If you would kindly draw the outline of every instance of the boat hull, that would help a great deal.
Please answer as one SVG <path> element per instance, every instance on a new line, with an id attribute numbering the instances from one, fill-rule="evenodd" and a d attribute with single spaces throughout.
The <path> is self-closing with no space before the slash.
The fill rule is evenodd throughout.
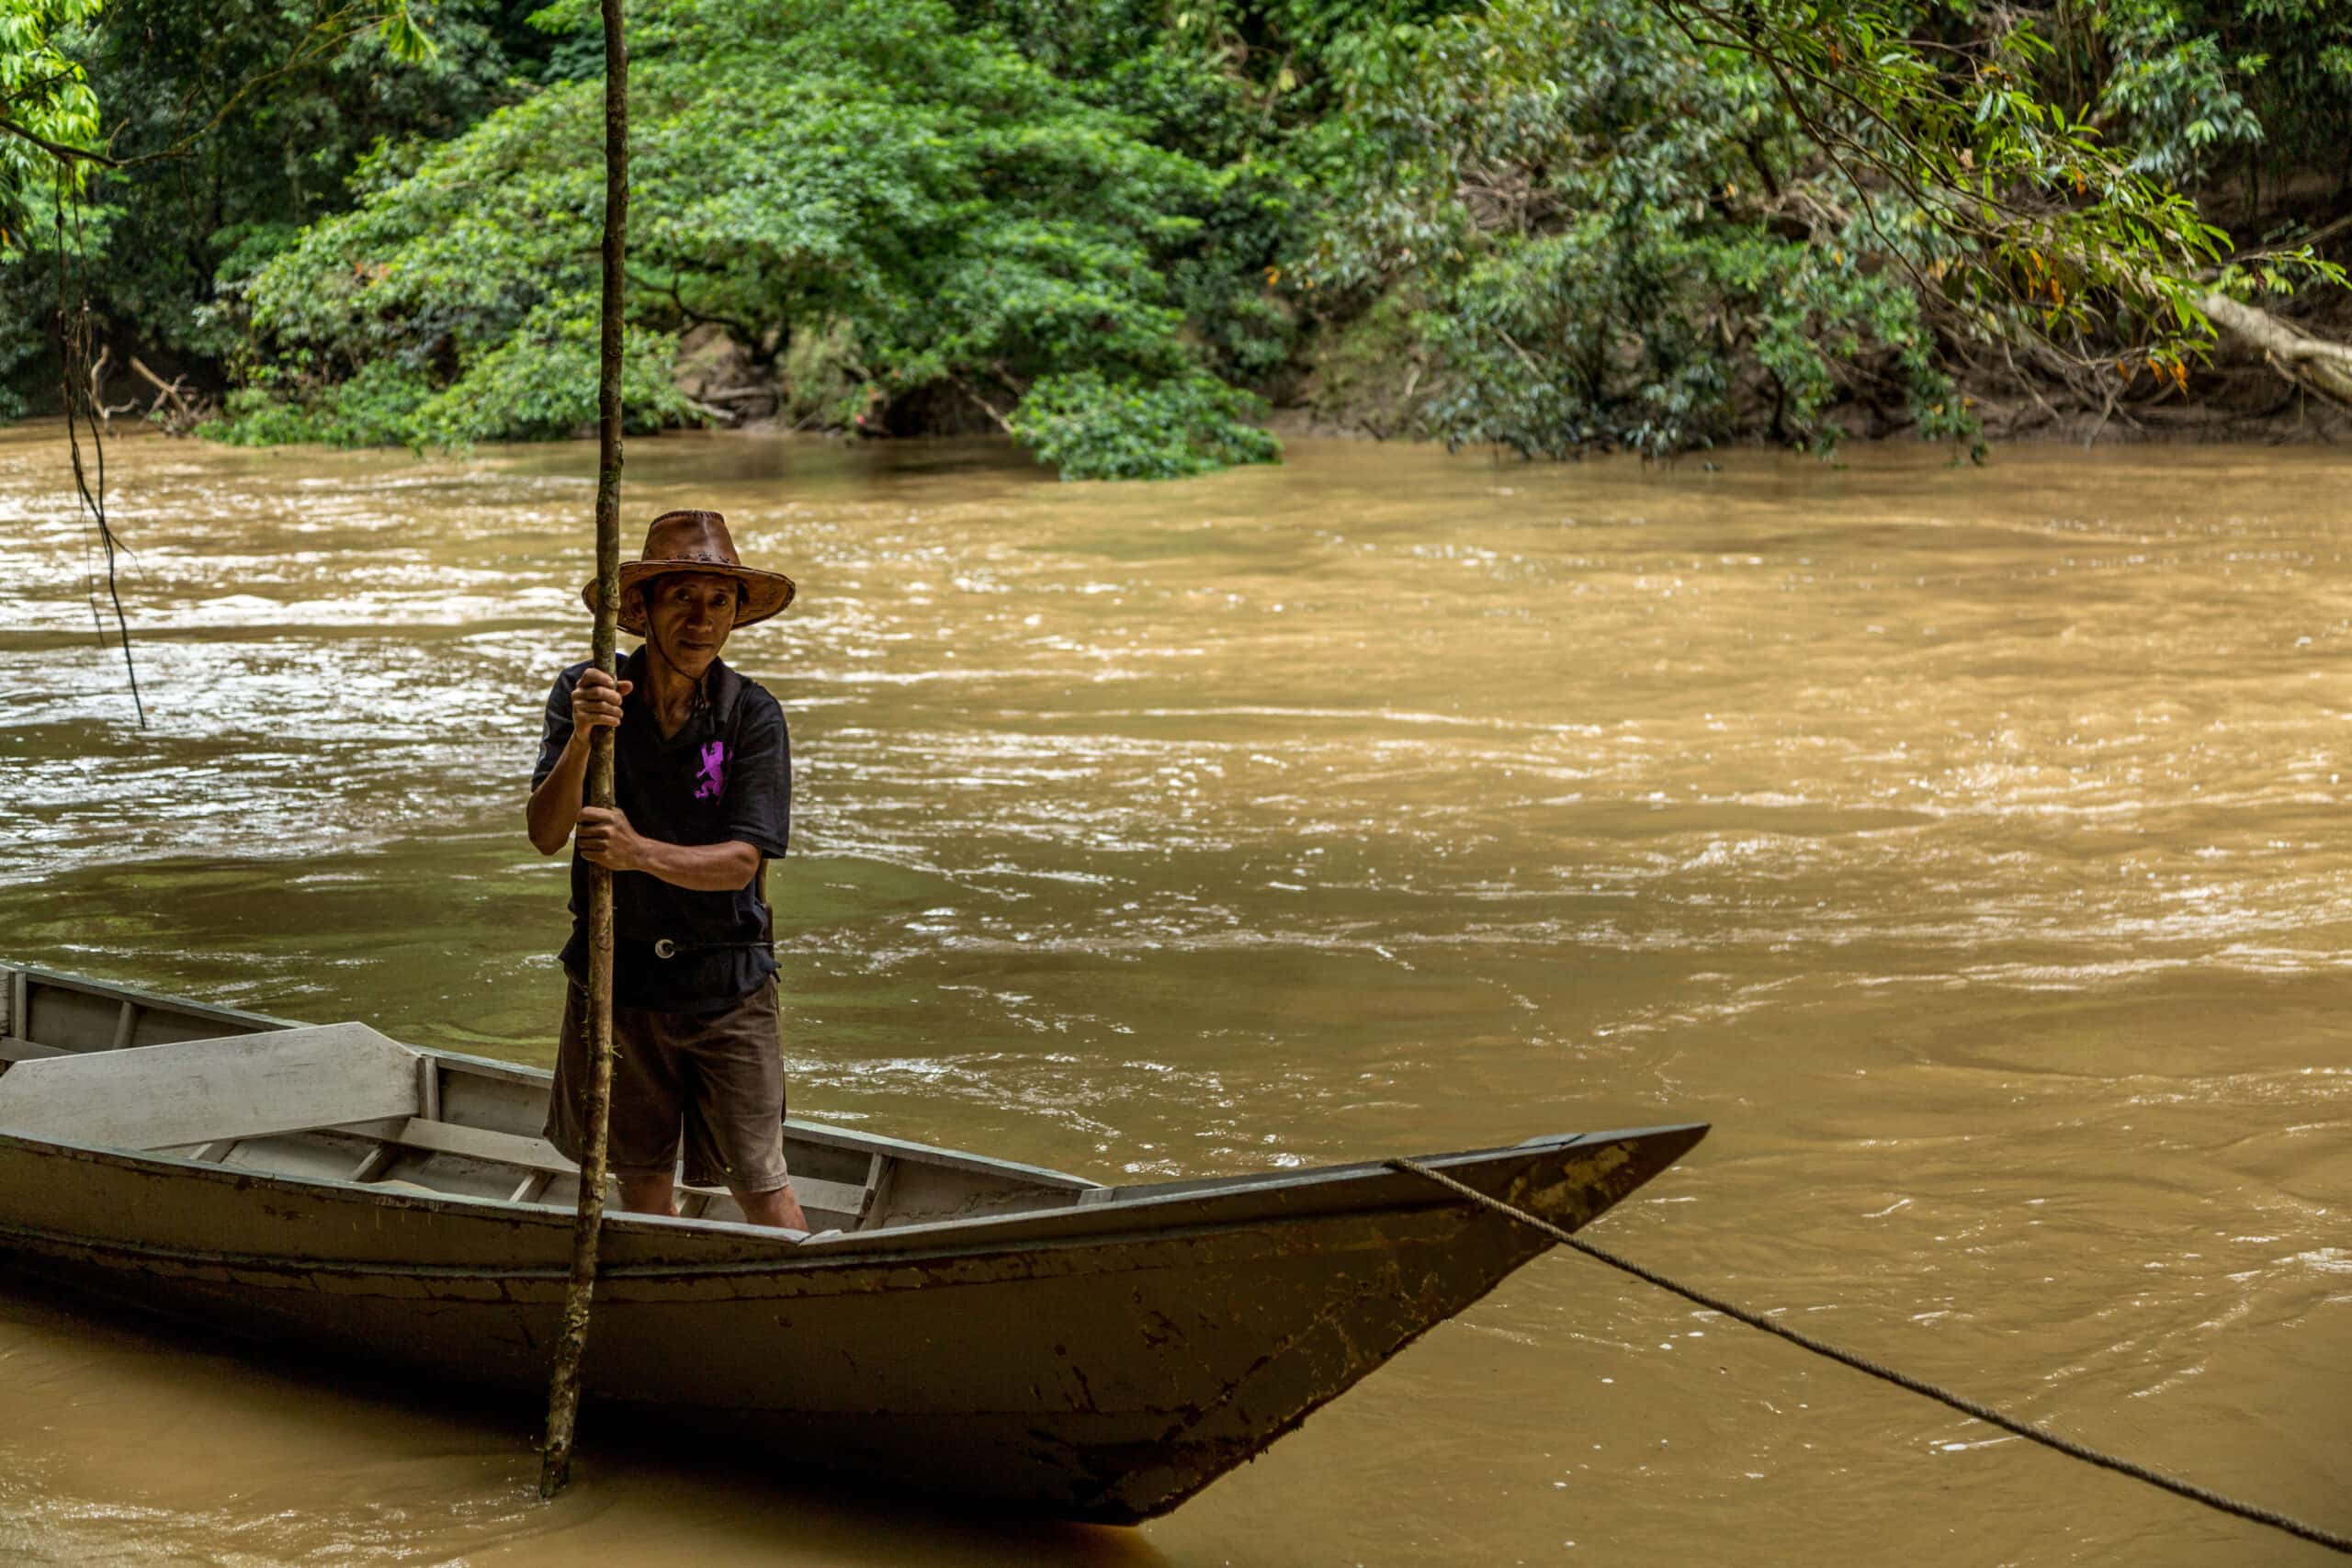
<path id="1" fill-rule="evenodd" d="M 1112 1189 L 972 1156 L 871 1140 L 907 1168 L 898 1189 L 956 1167 L 986 1195 L 1028 1182 L 1023 1208 L 804 1237 L 739 1224 L 610 1214 L 586 1359 L 584 1435 L 592 1449 L 599 1423 L 721 1443 L 748 1463 L 846 1472 L 897 1488 L 944 1492 L 1089 1520 L 1130 1524 L 1164 1513 L 1266 1446 L 1551 1245 L 1544 1237 L 1410 1174 L 1372 1165 Z M 19 1271 L 255 1342 L 267 1356 L 296 1348 L 371 1371 L 403 1369 L 422 1389 L 510 1400 L 518 1420 L 537 1420 L 569 1268 L 570 1209 L 0 1134 L 0 1272 Z M 1453 1178 L 1574 1230 L 1673 1162 L 1706 1131 L 1686 1126 L 1541 1139 L 1507 1148 L 1423 1157 Z M 81 1050 L 62 989 L 7 1036 L 29 1051 Z M 108 989 L 139 1029 L 171 1001 Z M 215 1031 L 237 1017 L 214 1010 L 187 1027 Z"/>
<path id="2" fill-rule="evenodd" d="M 1162 1513 L 1264 1447 L 1433 1325 L 1466 1307 L 1548 1244 L 1482 1209 L 1427 1203 L 1221 1221 L 1173 1213 L 1107 1235 L 1009 1236 L 872 1256 L 786 1257 L 747 1228 L 618 1222 L 609 1230 L 584 1375 L 593 1410 L 605 1402 L 662 1409 L 663 1430 L 722 1433 L 796 1464 L 843 1469 L 1082 1518 L 1130 1524 Z M 241 1336 L 378 1366 L 402 1365 L 456 1389 L 541 1387 L 561 1299 L 570 1229 L 562 1214 L 359 1191 L 301 1191 L 274 1179 L 0 1139 L 0 1250 L 42 1277 Z M 1494 1185 L 1501 1196 L 1574 1192 L 1597 1212 L 1660 1152 L 1614 1141 L 1505 1156 L 1521 1168 Z"/>

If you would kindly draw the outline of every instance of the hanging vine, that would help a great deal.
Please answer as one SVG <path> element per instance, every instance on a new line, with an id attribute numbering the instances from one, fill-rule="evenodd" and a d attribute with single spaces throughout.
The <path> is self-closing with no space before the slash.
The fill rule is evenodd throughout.
<path id="1" fill-rule="evenodd" d="M 145 729 L 146 720 L 119 581 L 119 544 L 107 513 L 104 425 L 111 412 L 102 401 L 103 349 L 92 352 L 95 339 L 89 300 L 87 252 L 79 203 L 74 205 L 69 231 L 66 171 L 61 165 L 55 178 L 55 248 L 58 287 L 57 328 L 61 352 L 61 383 L 73 473 L 81 510 L 103 554 L 107 587 L 139 727 Z M 107 640 L 102 617 L 97 623 L 101 646 Z M 83 446 L 85 432 L 91 456 L 85 463 Z M 92 585 L 93 618 L 98 615 Z"/>
<path id="2" fill-rule="evenodd" d="M 84 227 L 85 181 L 93 171 L 119 172 L 187 156 L 260 85 L 333 55 L 352 39 L 373 29 L 394 60 L 415 64 L 434 52 L 406 0 L 326 0 L 285 62 L 240 82 L 207 120 L 158 150 L 129 158 L 114 154 L 114 135 L 104 131 L 85 70 L 60 41 L 97 15 L 97 0 L 30 0 L 0 15 L 0 199 L 32 191 L 44 167 L 51 184 L 60 380 L 74 488 L 89 540 L 100 556 L 115 625 L 110 636 L 97 601 L 95 570 L 85 575 L 100 647 L 119 641 L 139 726 L 147 724 L 119 579 L 123 547 L 107 511 L 106 431 L 111 416 L 136 405 L 106 403 L 103 379 L 111 352 L 99 340 L 91 300 L 89 247 Z M 130 367 L 156 387 L 155 413 L 170 400 L 182 427 L 194 423 L 176 380 L 167 383 L 133 357 Z M 14 201 L 0 200 L 0 249 L 10 247 Z"/>

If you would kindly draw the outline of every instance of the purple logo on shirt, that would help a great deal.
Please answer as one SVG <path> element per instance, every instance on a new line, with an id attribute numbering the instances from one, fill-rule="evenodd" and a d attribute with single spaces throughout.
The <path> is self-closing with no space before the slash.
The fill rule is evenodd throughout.
<path id="1" fill-rule="evenodd" d="M 698 800 L 718 799 L 724 792 L 727 747 L 723 740 L 714 740 L 704 745 L 701 750 L 701 775 L 695 791 L 695 798 Z"/>

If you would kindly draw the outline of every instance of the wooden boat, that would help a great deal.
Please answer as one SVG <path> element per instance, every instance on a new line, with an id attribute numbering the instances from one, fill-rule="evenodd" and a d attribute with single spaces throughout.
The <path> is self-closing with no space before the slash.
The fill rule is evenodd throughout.
<path id="1" fill-rule="evenodd" d="M 808 1463 L 1100 1521 L 1132 1523 L 1163 1513 L 1245 1461 L 1548 1247 L 1543 1239 L 1420 1179 L 1375 1164 L 1116 1186 L 990 1158 L 791 1120 L 786 1154 L 816 1235 L 751 1227 L 724 1193 L 690 1192 L 684 1217 L 611 1216 L 585 1371 L 589 1432 L 624 1405 L 683 1431 Z M 566 1272 L 577 1171 L 540 1137 L 548 1075 L 519 1066 L 398 1043 L 358 1023 L 309 1027 L 26 967 L 0 966 L 0 1257 L 6 1266 L 264 1342 L 424 1371 L 442 1384 L 518 1391 L 514 1408 L 537 1414 Z M 1702 1125 L 1535 1138 L 1514 1146 L 1424 1157 L 1439 1170 L 1571 1228 L 1587 1223 L 1698 1142 Z"/>

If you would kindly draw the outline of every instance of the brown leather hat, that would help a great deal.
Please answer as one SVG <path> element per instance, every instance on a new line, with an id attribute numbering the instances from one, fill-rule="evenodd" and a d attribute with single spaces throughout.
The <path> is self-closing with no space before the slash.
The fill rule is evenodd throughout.
<path id="1" fill-rule="evenodd" d="M 734 624 L 739 628 L 775 615 L 788 605 L 797 592 L 794 581 L 784 574 L 742 567 L 720 513 L 681 509 L 663 513 L 651 522 L 639 559 L 620 565 L 617 621 L 622 631 L 643 637 L 647 626 L 642 596 L 631 591 L 661 574 L 686 571 L 714 574 L 735 580 L 743 589 L 743 601 Z M 583 600 L 593 613 L 596 606 L 596 583 L 592 580 L 582 590 Z"/>

